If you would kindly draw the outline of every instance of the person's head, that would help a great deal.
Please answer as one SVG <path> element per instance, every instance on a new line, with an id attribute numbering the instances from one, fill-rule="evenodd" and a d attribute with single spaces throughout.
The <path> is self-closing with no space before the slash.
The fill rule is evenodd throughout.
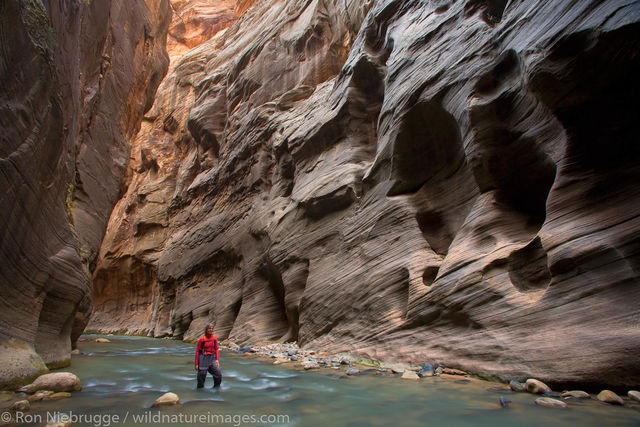
<path id="1" fill-rule="evenodd" d="M 209 323 L 205 328 L 204 332 L 206 336 L 207 335 L 212 335 L 213 333 L 214 327 L 213 323 Z"/>

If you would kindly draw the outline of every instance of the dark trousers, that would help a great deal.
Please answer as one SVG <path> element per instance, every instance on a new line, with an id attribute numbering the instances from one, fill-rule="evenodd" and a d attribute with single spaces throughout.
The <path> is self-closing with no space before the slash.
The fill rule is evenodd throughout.
<path id="1" fill-rule="evenodd" d="M 221 371 L 215 364 L 216 360 L 214 355 L 200 355 L 199 358 L 198 364 L 197 383 L 197 387 L 200 388 L 204 387 L 204 385 L 207 373 L 208 372 L 213 376 L 214 380 L 214 387 L 220 386 L 222 379 L 222 375 Z"/>

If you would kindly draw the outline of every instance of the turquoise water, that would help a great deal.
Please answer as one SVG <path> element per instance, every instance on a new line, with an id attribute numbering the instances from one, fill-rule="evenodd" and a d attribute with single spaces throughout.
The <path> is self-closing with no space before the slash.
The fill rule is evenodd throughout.
<path id="1" fill-rule="evenodd" d="M 71 367 L 64 369 L 78 375 L 84 387 L 67 400 L 35 402 L 29 414 L 33 417 L 42 416 L 32 424 L 43 425 L 59 412 L 72 416 L 73 426 L 172 425 L 264 425 L 313 426 L 323 424 L 334 426 L 494 426 L 498 425 L 531 426 L 561 425 L 572 426 L 640 426 L 640 409 L 616 407 L 594 401 L 570 402 L 570 408 L 565 410 L 540 407 L 534 404 L 535 395 L 489 388 L 505 386 L 476 380 L 463 384 L 445 378 L 427 378 L 417 381 L 402 380 L 397 376 L 384 376 L 367 373 L 356 376 L 346 376 L 344 371 L 325 370 L 313 372 L 302 372 L 289 368 L 260 361 L 252 357 L 221 351 L 222 387 L 212 390 L 213 380 L 209 374 L 204 389 L 197 390 L 193 365 L 195 346 L 178 341 L 122 336 L 112 336 L 111 343 L 79 342 L 78 346 L 83 355 L 73 356 Z M 168 391 L 175 392 L 183 403 L 178 407 L 149 408 L 157 397 Z M 513 402 L 507 410 L 500 407 L 499 397 L 504 396 Z"/>

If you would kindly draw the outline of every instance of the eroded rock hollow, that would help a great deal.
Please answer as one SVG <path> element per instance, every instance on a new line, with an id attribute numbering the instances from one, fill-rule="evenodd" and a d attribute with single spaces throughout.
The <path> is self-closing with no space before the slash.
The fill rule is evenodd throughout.
<path id="1" fill-rule="evenodd" d="M 84 163 L 96 182 L 119 183 L 119 191 L 79 192 L 76 199 L 84 215 L 77 234 L 87 251 L 93 286 L 93 313 L 87 330 L 195 339 L 210 320 L 215 322 L 217 336 L 244 343 L 268 340 L 297 341 L 304 347 L 390 361 L 431 362 L 500 376 L 535 377 L 551 384 L 634 386 L 640 382 L 640 215 L 640 152 L 635 124 L 640 70 L 640 5 L 635 1 L 415 0 L 343 1 L 325 0 L 203 1 L 172 1 L 173 16 L 166 41 L 172 64 L 136 134 L 139 116 L 150 105 L 156 79 L 131 98 L 145 106 L 125 115 L 131 149 L 118 151 L 117 171 L 99 163 Z M 60 178 L 50 204 L 63 204 L 65 178 Z M 81 254 L 75 254 L 75 273 L 81 274 Z M 99 193 L 108 198 L 103 205 L 92 201 Z"/>

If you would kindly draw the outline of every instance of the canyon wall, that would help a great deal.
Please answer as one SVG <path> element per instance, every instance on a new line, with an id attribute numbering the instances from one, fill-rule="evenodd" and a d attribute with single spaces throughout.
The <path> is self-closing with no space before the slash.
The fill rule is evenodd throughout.
<path id="1" fill-rule="evenodd" d="M 640 5 L 632 1 L 381 0 L 374 2 L 322 0 L 262 1 L 224 5 L 206 18 L 231 27 L 207 35 L 192 18 L 184 28 L 172 30 L 176 58 L 142 126 L 129 159 L 126 189 L 111 216 L 93 275 L 95 312 L 87 329 L 195 339 L 208 321 L 215 321 L 217 335 L 241 343 L 269 340 L 294 341 L 318 351 L 345 352 L 388 361 L 433 362 L 499 376 L 539 378 L 553 384 L 633 386 L 640 382 L 640 238 L 640 151 L 634 126 L 640 58 Z"/>
<path id="2" fill-rule="evenodd" d="M 79 1 L 3 0 L 0 4 L 0 188 L 2 210 L 0 219 L 0 388 L 12 388 L 51 368 L 69 365 L 72 344 L 85 328 L 92 309 L 90 270 L 94 264 L 111 211 L 119 198 L 132 140 L 140 126 L 143 114 L 152 104 L 155 91 L 169 67 L 164 43 L 172 12 L 167 0 L 139 0 L 127 2 Z"/>

